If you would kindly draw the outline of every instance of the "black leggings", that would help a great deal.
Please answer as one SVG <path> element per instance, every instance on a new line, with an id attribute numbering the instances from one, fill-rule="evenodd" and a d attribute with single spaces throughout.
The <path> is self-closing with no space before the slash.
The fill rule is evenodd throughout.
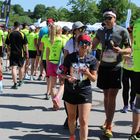
<path id="1" fill-rule="evenodd" d="M 129 89 L 131 89 L 130 94 L 130 104 L 134 103 L 135 98 L 136 94 L 135 89 L 134 91 L 134 86 L 132 86 L 136 83 L 135 82 L 133 78 L 134 72 L 130 70 L 123 69 L 122 84 L 123 82 L 123 93 L 122 94 L 123 98 L 124 106 L 128 106 L 129 96 Z"/>

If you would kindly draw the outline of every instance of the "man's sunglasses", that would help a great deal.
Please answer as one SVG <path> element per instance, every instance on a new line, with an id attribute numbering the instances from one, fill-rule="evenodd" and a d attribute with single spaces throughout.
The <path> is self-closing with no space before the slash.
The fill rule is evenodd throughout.
<path id="1" fill-rule="evenodd" d="M 111 17 L 104 17 L 104 20 L 111 20 L 113 18 Z"/>
<path id="2" fill-rule="evenodd" d="M 88 41 L 80 41 L 79 44 L 81 46 L 90 46 L 91 43 Z"/>

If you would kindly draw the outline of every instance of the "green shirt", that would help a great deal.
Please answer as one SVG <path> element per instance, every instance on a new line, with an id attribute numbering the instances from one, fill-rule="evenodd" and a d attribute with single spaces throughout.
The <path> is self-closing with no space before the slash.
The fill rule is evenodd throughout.
<path id="1" fill-rule="evenodd" d="M 26 29 L 22 29 L 21 32 L 22 32 L 27 36 L 29 34 L 29 30 L 25 28 Z"/>
<path id="2" fill-rule="evenodd" d="M 46 46 L 50 49 L 49 60 L 49 61 L 55 64 L 58 64 L 60 57 L 61 52 L 64 46 L 63 47 L 63 42 L 62 37 L 55 37 L 55 40 L 53 46 L 50 42 L 49 40 L 49 44 Z"/>
<path id="3" fill-rule="evenodd" d="M 4 46 L 3 45 L 3 39 L 2 39 L 4 35 L 3 30 L 0 29 L 0 47 Z"/>
<path id="4" fill-rule="evenodd" d="M 46 60 L 46 52 L 47 44 L 49 44 L 49 40 L 50 41 L 47 34 L 46 34 L 42 37 L 41 42 L 44 44 L 43 49 L 43 53 L 42 60 Z"/>
<path id="5" fill-rule="evenodd" d="M 28 50 L 32 51 L 36 51 L 36 49 L 35 42 L 34 42 L 36 34 L 33 32 L 32 32 L 27 35 L 28 45 Z"/>

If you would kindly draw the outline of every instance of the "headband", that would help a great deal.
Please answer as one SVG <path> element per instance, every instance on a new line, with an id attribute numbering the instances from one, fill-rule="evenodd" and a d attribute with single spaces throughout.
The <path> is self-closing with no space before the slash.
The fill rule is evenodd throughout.
<path id="1" fill-rule="evenodd" d="M 103 17 L 107 15 L 111 15 L 115 17 L 116 19 L 116 14 L 111 11 L 108 11 L 103 13 Z"/>

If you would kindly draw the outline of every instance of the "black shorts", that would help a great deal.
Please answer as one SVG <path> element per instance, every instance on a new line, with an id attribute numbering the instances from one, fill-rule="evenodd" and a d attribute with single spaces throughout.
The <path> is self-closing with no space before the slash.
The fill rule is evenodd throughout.
<path id="1" fill-rule="evenodd" d="M 45 70 L 46 73 L 47 69 L 46 60 L 43 60 L 42 63 L 43 63 L 43 67 Z"/>
<path id="2" fill-rule="evenodd" d="M 97 87 L 102 88 L 100 89 L 105 89 L 114 88 L 121 89 L 121 85 L 122 73 L 121 75 L 122 71 L 121 67 L 109 67 L 99 66 L 98 73 L 97 83 Z"/>
<path id="3" fill-rule="evenodd" d="M 22 67 L 24 64 L 25 58 L 21 57 L 17 58 L 19 57 L 10 57 L 10 66 L 17 66 Z"/>
<path id="4" fill-rule="evenodd" d="M 74 89 L 71 83 L 70 85 L 69 85 L 64 85 L 64 89 L 63 100 L 71 104 L 76 104 L 74 105 L 78 104 L 91 103 L 92 103 L 92 91 L 91 86 L 87 86 L 80 88 L 78 87 Z"/>
<path id="5" fill-rule="evenodd" d="M 38 51 L 29 51 L 29 58 L 36 58 L 37 52 Z"/>
<path id="6" fill-rule="evenodd" d="M 132 80 L 133 78 L 133 82 L 134 90 L 136 93 L 137 94 L 139 94 L 140 96 L 140 72 L 134 72 L 133 75 Z"/>
<path id="7" fill-rule="evenodd" d="M 0 57 L 3 57 L 3 48 L 4 47 L 0 46 Z"/>

